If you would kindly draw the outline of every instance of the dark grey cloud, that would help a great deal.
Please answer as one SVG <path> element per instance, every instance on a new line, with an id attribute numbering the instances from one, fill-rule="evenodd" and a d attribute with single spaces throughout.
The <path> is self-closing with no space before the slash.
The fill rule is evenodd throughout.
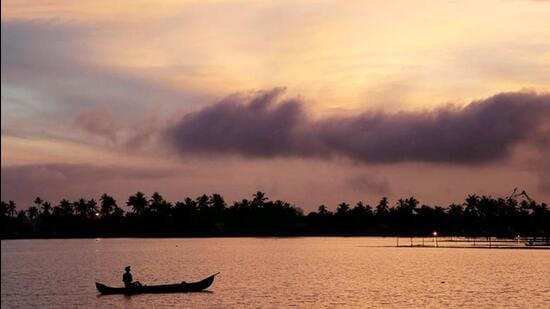
<path id="1" fill-rule="evenodd" d="M 205 154 L 228 153 L 235 153 L 253 157 L 296 156 L 314 156 L 319 145 L 311 145 L 316 142 L 309 138 L 308 130 L 311 124 L 299 100 L 278 100 L 285 89 L 277 88 L 270 91 L 262 91 L 247 95 L 233 95 L 226 98 L 214 106 L 207 107 L 196 113 L 187 114 L 178 124 L 168 130 L 169 138 L 178 149 L 184 152 L 195 152 Z"/>
<path id="2" fill-rule="evenodd" d="M 550 132 L 550 94 L 538 94 L 530 92 L 501 93 L 486 99 L 473 102 L 463 108 L 450 106 L 430 111 L 390 113 L 365 113 L 354 116 L 336 117 L 315 120 L 308 116 L 299 100 L 281 100 L 281 88 L 244 96 L 232 96 L 214 105 L 187 115 L 166 131 L 166 138 L 180 153 L 221 154 L 237 154 L 247 157 L 269 158 L 278 156 L 295 157 L 343 157 L 364 163 L 391 163 L 412 161 L 438 163 L 479 164 L 506 158 L 514 145 L 525 142 L 535 143 Z"/>

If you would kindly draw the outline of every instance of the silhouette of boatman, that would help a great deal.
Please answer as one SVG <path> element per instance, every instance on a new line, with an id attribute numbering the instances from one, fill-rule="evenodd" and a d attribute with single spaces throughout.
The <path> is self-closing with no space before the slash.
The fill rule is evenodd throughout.
<path id="1" fill-rule="evenodd" d="M 133 282 L 133 278 L 131 273 L 130 272 L 130 266 L 126 266 L 128 267 L 125 267 L 125 272 L 123 275 L 123 280 L 125 287 L 125 288 L 140 287 L 143 285 L 138 281 Z"/>

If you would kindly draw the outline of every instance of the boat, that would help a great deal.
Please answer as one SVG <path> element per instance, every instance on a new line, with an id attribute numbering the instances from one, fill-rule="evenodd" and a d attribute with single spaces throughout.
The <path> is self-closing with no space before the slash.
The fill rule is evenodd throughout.
<path id="1" fill-rule="evenodd" d="M 219 272 L 200 281 L 194 282 L 183 282 L 174 284 L 158 285 L 151 285 L 135 286 L 127 288 L 125 287 L 110 287 L 104 284 L 96 282 L 96 287 L 101 295 L 122 294 L 128 295 L 150 293 L 175 293 L 198 292 L 202 291 L 210 287 L 214 280 L 215 276 L 219 274 Z"/>

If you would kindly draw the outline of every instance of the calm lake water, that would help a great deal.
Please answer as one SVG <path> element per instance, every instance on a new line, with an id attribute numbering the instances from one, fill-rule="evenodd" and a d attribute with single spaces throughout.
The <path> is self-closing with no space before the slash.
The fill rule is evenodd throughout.
<path id="1" fill-rule="evenodd" d="M 113 308 L 163 308 L 170 307 L 207 308 L 277 308 L 288 307 L 311 308 L 360 307 L 530 307 L 550 307 L 550 250 L 414 248 L 394 248 L 394 238 L 335 238 L 307 237 L 303 238 L 218 238 L 196 239 L 95 239 L 73 240 L 10 240 L 1 242 L 1 308 L 72 308 L 76 307 Z M 221 272 L 207 293 L 140 295 L 128 297 L 120 295 L 98 296 L 93 282 L 98 281 L 114 286 L 121 286 L 123 267 L 131 264 L 134 278 L 145 284 L 157 284 L 199 280 L 216 272 Z"/>

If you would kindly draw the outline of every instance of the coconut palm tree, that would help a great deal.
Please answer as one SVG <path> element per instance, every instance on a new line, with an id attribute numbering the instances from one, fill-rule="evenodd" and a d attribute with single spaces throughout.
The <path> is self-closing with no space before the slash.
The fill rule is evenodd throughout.
<path id="1" fill-rule="evenodd" d="M 170 215 L 172 209 L 172 205 L 168 202 L 157 192 L 155 192 L 152 196 L 150 202 L 150 210 L 158 214 L 163 217 L 166 217 Z"/>
<path id="2" fill-rule="evenodd" d="M 7 205 L 6 210 L 8 216 L 13 217 L 16 215 L 16 205 L 14 201 L 12 200 L 10 200 Z"/>
<path id="3" fill-rule="evenodd" d="M 336 215 L 343 216 L 347 214 L 349 212 L 350 206 L 348 203 L 343 202 L 339 204 L 336 211 Z"/>
<path id="4" fill-rule="evenodd" d="M 85 200 L 82 198 L 81 198 L 77 201 L 72 203 L 76 214 L 81 217 L 86 217 L 87 215 L 88 208 L 86 200 Z"/>
<path id="5" fill-rule="evenodd" d="M 376 207 L 376 215 L 377 217 L 386 216 L 389 212 L 389 201 L 387 197 L 383 197 L 380 201 L 378 205 Z"/>
<path id="6" fill-rule="evenodd" d="M 60 215 L 65 216 L 70 216 L 74 215 L 74 208 L 72 203 L 65 199 L 62 199 L 57 207 L 59 210 Z"/>
<path id="7" fill-rule="evenodd" d="M 318 207 L 318 211 L 317 211 L 319 215 L 323 215 L 322 216 L 330 214 L 329 213 L 329 211 L 328 211 L 326 206 L 323 204 Z"/>
<path id="8" fill-rule="evenodd" d="M 127 206 L 132 207 L 134 213 L 138 215 L 143 215 L 145 212 L 148 205 L 148 202 L 146 197 L 142 192 L 138 192 L 134 195 L 130 196 L 127 202 Z"/>
<path id="9" fill-rule="evenodd" d="M 97 204 L 97 202 L 93 198 L 86 202 L 86 216 L 89 218 L 93 218 L 99 215 Z"/>
<path id="10" fill-rule="evenodd" d="M 41 208 L 40 207 L 43 202 L 43 201 L 40 197 L 36 197 L 34 201 L 34 205 L 35 204 L 37 208 Z"/>
<path id="11" fill-rule="evenodd" d="M 27 212 L 28 216 L 31 220 L 35 220 L 38 216 L 39 212 L 38 207 L 34 206 L 32 206 L 27 209 Z"/>
<path id="12" fill-rule="evenodd" d="M 258 191 L 254 194 L 253 195 L 252 206 L 257 207 L 263 207 L 265 203 L 268 199 L 265 193 L 261 192 L 262 191 Z"/>
<path id="13" fill-rule="evenodd" d="M 0 216 L 3 218 L 7 216 L 7 210 L 8 204 L 3 201 L 0 201 Z"/>
<path id="14" fill-rule="evenodd" d="M 41 215 L 44 217 L 48 217 L 51 213 L 52 208 L 51 204 L 47 201 L 43 201 L 41 205 L 42 213 Z"/>
<path id="15" fill-rule="evenodd" d="M 110 216 L 114 212 L 116 208 L 118 208 L 116 201 L 113 197 L 104 193 L 100 198 L 100 212 L 103 217 Z"/>
<path id="16" fill-rule="evenodd" d="M 226 203 L 223 197 L 219 194 L 214 193 L 210 198 L 210 203 L 214 209 L 218 212 L 222 212 L 226 206 Z"/>

